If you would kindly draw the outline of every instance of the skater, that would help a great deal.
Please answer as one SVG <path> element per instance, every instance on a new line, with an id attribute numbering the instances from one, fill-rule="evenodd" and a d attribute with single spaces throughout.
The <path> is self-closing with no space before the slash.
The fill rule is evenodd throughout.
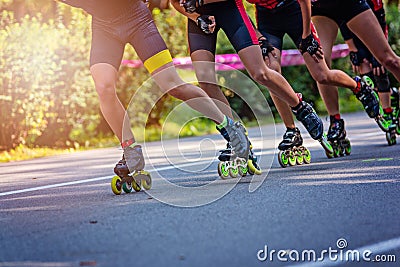
<path id="1" fill-rule="evenodd" d="M 377 90 L 378 91 L 383 113 L 375 119 L 379 126 L 386 134 L 387 140 L 389 145 L 392 145 L 396 143 L 396 132 L 400 133 L 398 123 L 399 110 L 398 103 L 399 94 L 397 88 L 391 88 L 387 70 L 378 62 L 368 49 L 357 36 L 352 33 L 344 23 L 340 26 L 340 30 L 345 40 L 349 47 L 350 53 L 350 59 L 354 72 L 364 76 L 364 75 L 368 76 L 373 80 Z M 382 1 L 376 0 L 368 0 L 367 2 L 377 19 L 387 40 L 388 37 L 388 29 L 385 17 L 385 9 Z"/>
<path id="2" fill-rule="evenodd" d="M 344 129 L 344 124 L 339 111 L 338 90 L 336 86 L 345 87 L 351 89 L 357 98 L 361 100 L 368 114 L 373 117 L 377 116 L 378 110 L 378 103 L 371 89 L 362 81 L 357 77 L 353 79 L 341 70 L 331 70 L 328 66 L 318 39 L 317 34 L 311 21 L 311 3 L 307 0 L 291 0 L 281 1 L 271 0 L 267 1 L 253 0 L 248 0 L 248 2 L 256 4 L 256 13 L 258 36 L 265 60 L 270 67 L 276 71 L 281 72 L 281 55 L 284 34 L 288 34 L 302 54 L 311 75 L 318 83 L 321 95 L 331 119 L 331 123 L 327 135 L 328 139 L 335 147 L 337 153 L 346 149 L 350 145 Z M 285 151 L 288 156 L 302 144 L 302 140 L 299 129 L 296 127 L 288 106 L 277 97 L 272 94 L 270 94 L 287 129 L 281 142 L 277 148 L 281 151 Z M 304 47 L 307 42 L 313 44 L 312 49 L 306 51 Z M 346 140 L 344 146 L 336 144 L 338 140 Z M 328 156 L 332 154 L 328 151 L 326 151 Z"/>
<path id="3" fill-rule="evenodd" d="M 122 186 L 128 186 L 124 189 L 131 190 L 132 182 L 135 190 L 135 186 L 140 186 L 140 181 L 134 183 L 131 173 L 138 173 L 140 180 L 145 183 L 144 187 L 148 189 L 151 185 L 151 180 L 142 172 L 145 166 L 141 146 L 137 144 L 130 128 L 130 123 L 125 110 L 116 94 L 115 88 L 117 80 L 117 75 L 123 54 L 124 48 L 127 43 L 132 45 L 146 68 L 162 91 L 184 101 L 194 99 L 187 103 L 192 107 L 217 123 L 218 127 L 224 129 L 231 140 L 231 145 L 236 156 L 247 160 L 249 152 L 249 142 L 243 126 L 223 114 L 203 90 L 190 84 L 184 83 L 178 75 L 173 65 L 171 56 L 154 23 L 146 4 L 139 0 L 120 0 L 116 1 L 102 0 L 90 0 L 86 1 L 72 0 L 64 0 L 60 2 L 83 9 L 92 15 L 92 40 L 90 58 L 90 69 L 100 101 L 101 110 L 106 120 L 119 140 L 123 149 L 123 157 L 113 170 L 119 176 L 113 179 L 112 186 L 113 192 L 120 195 Z"/>
<path id="4" fill-rule="evenodd" d="M 245 11 L 242 1 L 238 0 L 218 1 L 213 1 L 213 3 L 206 3 L 202 5 L 195 0 L 180 2 L 175 0 L 171 3 L 178 11 L 188 17 L 188 37 L 190 53 L 198 80 L 202 81 L 201 86 L 211 98 L 216 99 L 225 115 L 229 116 L 230 110 L 225 107 L 229 107 L 229 103 L 216 84 L 214 71 L 209 69 L 202 68 L 203 64 L 195 64 L 198 62 L 215 62 L 216 39 L 218 31 L 222 28 L 237 52 L 247 70 L 252 78 L 259 83 L 267 87 L 274 94 L 291 107 L 291 111 L 295 114 L 297 119 L 303 123 L 313 139 L 318 140 L 322 139 L 323 135 L 323 127 L 322 123 L 309 104 L 301 100 L 289 84 L 279 73 L 268 68 L 263 59 L 259 43 L 256 37 L 256 33 Z"/>

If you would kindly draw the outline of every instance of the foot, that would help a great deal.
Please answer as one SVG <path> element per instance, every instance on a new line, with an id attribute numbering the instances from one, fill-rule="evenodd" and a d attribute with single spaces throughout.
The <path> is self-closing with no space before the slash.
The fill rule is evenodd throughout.
<path id="1" fill-rule="evenodd" d="M 296 127 L 294 128 L 287 128 L 287 129 L 283 136 L 283 139 L 278 146 L 278 149 L 281 150 L 286 150 L 291 148 L 295 146 L 301 146 L 303 142 L 302 135 L 301 137 L 300 130 Z"/>
<path id="2" fill-rule="evenodd" d="M 304 101 L 300 101 L 302 102 L 297 106 L 298 107 L 292 108 L 292 111 L 296 117 L 304 126 L 314 140 L 318 140 L 322 138 L 323 134 L 323 123 L 310 104 Z"/>
<path id="3" fill-rule="evenodd" d="M 373 90 L 374 86 L 374 85 L 373 81 L 367 76 L 363 76 L 361 79 L 358 75 L 353 79 L 357 82 L 357 86 L 353 91 L 353 92 L 358 100 L 361 102 L 365 110 L 370 118 L 375 118 L 380 115 L 379 114 L 379 99 L 377 95 Z"/>
<path id="4" fill-rule="evenodd" d="M 330 116 L 330 126 L 328 131 L 327 138 L 329 141 L 333 141 L 341 139 L 343 139 L 346 137 L 346 133 L 344 125 L 344 120 L 342 119 L 338 119 L 333 116 Z"/>

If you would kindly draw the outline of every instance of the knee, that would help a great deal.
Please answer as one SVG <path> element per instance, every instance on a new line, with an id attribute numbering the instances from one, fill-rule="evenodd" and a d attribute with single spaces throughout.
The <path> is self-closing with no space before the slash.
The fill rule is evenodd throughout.
<path id="1" fill-rule="evenodd" d="M 104 98 L 108 98 L 114 96 L 116 96 L 115 85 L 113 82 L 103 81 L 99 82 L 95 82 L 95 87 L 98 95 L 100 99 Z"/>
<path id="2" fill-rule="evenodd" d="M 263 69 L 257 69 L 259 70 L 252 71 L 250 74 L 253 79 L 259 83 L 264 84 L 270 81 L 271 77 L 270 76 L 270 72 L 273 70 Z"/>
<path id="3" fill-rule="evenodd" d="M 380 60 L 383 66 L 390 70 L 395 69 L 400 69 L 400 58 L 393 56 L 388 56 L 386 57 L 385 57 Z"/>
<path id="4" fill-rule="evenodd" d="M 318 73 L 313 77 L 315 81 L 321 84 L 325 84 L 324 85 L 331 83 L 330 82 L 329 74 L 324 72 L 320 72 Z"/>

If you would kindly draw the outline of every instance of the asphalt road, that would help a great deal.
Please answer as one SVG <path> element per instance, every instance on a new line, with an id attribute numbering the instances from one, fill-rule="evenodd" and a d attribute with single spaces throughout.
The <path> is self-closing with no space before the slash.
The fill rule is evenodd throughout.
<path id="1" fill-rule="evenodd" d="M 261 138 L 260 131 L 251 128 L 250 136 L 261 159 L 264 174 L 253 181 L 251 176 L 223 181 L 217 175 L 216 149 L 224 147 L 224 143 L 219 136 L 211 136 L 147 143 L 144 148 L 149 156 L 148 167 L 154 177 L 154 188 L 149 191 L 115 196 L 109 186 L 114 165 L 122 153 L 116 148 L 96 150 L 20 162 L 0 164 L 0 266 L 334 266 L 400 266 L 400 189 L 399 144 L 388 147 L 383 132 L 363 113 L 345 116 L 348 134 L 352 144 L 352 154 L 346 157 L 327 159 L 322 148 L 302 130 L 306 145 L 312 152 L 312 164 L 284 168 L 279 167 L 272 144 L 278 142 L 283 132 L 283 125 L 277 125 L 276 132 L 270 127 L 262 132 L 269 133 Z M 346 263 L 344 254 L 350 250 L 360 252 L 360 262 L 350 256 Z M 373 262 L 377 255 L 382 259 L 395 262 Z M 312 251 L 316 252 L 316 260 L 312 262 Z M 165 186 L 161 177 L 171 182 Z M 187 208 L 177 206 L 198 206 Z"/>

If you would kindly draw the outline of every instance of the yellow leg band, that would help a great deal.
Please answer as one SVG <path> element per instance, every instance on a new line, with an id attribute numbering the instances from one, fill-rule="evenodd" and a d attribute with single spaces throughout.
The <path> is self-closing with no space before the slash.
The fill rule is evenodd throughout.
<path id="1" fill-rule="evenodd" d="M 173 61 L 170 53 L 169 50 L 164 50 L 154 55 L 145 61 L 144 64 L 145 68 L 147 69 L 149 73 L 153 73 L 154 71 L 167 64 Z"/>

